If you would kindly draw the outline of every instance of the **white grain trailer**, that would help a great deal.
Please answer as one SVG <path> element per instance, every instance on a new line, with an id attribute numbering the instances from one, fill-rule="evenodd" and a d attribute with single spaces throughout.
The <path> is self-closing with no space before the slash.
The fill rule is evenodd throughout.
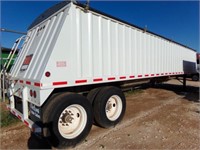
<path id="1" fill-rule="evenodd" d="M 196 67 L 196 52 L 190 48 L 148 31 L 123 21 L 90 8 L 86 10 L 84 5 L 70 2 L 61 2 L 46 11 L 35 20 L 29 28 L 24 46 L 20 52 L 10 73 L 10 78 L 11 84 L 9 90 L 10 103 L 9 107 L 10 111 L 20 119 L 36 133 L 48 138 L 54 147 L 63 147 L 75 145 L 86 137 L 90 130 L 93 122 L 93 115 L 95 123 L 106 128 L 114 126 L 121 120 L 125 112 L 126 104 L 125 98 L 120 86 L 126 82 L 134 82 L 146 79 L 174 76 L 180 76 L 187 72 L 192 72 L 192 69 Z M 89 94 L 85 98 L 85 92 Z"/>

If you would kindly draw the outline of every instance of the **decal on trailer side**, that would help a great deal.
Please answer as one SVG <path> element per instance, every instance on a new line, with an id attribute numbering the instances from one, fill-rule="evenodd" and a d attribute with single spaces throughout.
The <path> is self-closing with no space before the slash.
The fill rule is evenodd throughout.
<path id="1" fill-rule="evenodd" d="M 66 67 L 67 65 L 66 61 L 57 61 L 56 63 L 56 67 Z"/>
<path id="2" fill-rule="evenodd" d="M 30 113 L 36 117 L 40 119 L 40 109 L 35 106 L 34 104 L 30 104 Z"/>
<path id="3" fill-rule="evenodd" d="M 32 59 L 33 54 L 27 56 L 26 57 L 21 67 L 20 71 L 23 71 L 27 70 L 28 67 Z"/>

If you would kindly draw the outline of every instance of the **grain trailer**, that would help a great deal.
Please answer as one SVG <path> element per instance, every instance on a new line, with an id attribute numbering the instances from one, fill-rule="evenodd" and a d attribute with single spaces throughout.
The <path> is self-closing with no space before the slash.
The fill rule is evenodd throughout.
<path id="1" fill-rule="evenodd" d="M 34 133 L 48 139 L 54 147 L 60 148 L 75 145 L 84 139 L 88 134 L 94 121 L 98 125 L 105 128 L 109 128 L 114 126 L 121 121 L 124 115 L 126 107 L 126 102 L 125 97 L 120 87 L 127 82 L 135 82 L 147 79 L 152 79 L 173 76 L 179 76 L 192 71 L 196 66 L 196 52 L 192 49 L 162 36 L 143 29 L 134 25 L 91 8 L 86 8 L 83 4 L 65 1 L 57 4 L 46 11 L 42 14 L 32 23 L 28 29 L 27 36 L 25 43 L 14 64 L 10 72 L 10 86 L 9 91 L 10 103 L 9 107 L 10 111 L 31 128 Z"/>

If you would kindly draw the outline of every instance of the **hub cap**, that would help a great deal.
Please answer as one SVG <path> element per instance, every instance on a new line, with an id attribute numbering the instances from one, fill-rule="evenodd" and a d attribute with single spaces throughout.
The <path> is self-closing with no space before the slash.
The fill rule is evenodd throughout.
<path id="1" fill-rule="evenodd" d="M 116 95 L 114 95 L 110 97 L 107 102 L 106 105 L 105 109 L 107 118 L 112 121 L 115 121 L 120 115 L 122 111 L 122 101 L 120 97 Z"/>
<path id="2" fill-rule="evenodd" d="M 87 119 L 87 115 L 85 110 L 82 106 L 77 104 L 74 104 L 69 106 L 65 109 L 64 109 L 59 118 L 58 123 L 58 128 L 60 133 L 64 138 L 71 139 L 76 137 L 81 134 L 86 125 Z"/>

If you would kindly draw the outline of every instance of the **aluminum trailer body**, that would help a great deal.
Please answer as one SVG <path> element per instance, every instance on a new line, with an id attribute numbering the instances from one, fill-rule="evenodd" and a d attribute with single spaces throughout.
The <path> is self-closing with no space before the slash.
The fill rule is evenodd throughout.
<path id="1" fill-rule="evenodd" d="M 88 130 L 92 127 L 88 120 L 90 115 L 89 110 L 84 110 L 85 106 L 79 101 L 66 105 L 66 113 L 62 112 L 58 120 L 56 132 L 46 127 L 40 124 L 50 123 L 51 118 L 46 113 L 51 110 L 53 117 L 57 113 L 54 109 L 61 109 L 56 102 L 54 104 L 54 93 L 67 92 L 75 92 L 80 93 L 85 91 L 78 89 L 93 86 L 100 87 L 105 84 L 107 85 L 127 81 L 135 81 L 142 79 L 171 76 L 182 75 L 186 73 L 193 72 L 196 68 L 196 52 L 190 48 L 148 31 L 142 29 L 135 26 L 92 9 L 85 9 L 83 5 L 70 2 L 62 2 L 51 8 L 45 12 L 35 20 L 29 28 L 27 34 L 26 43 L 19 54 L 10 73 L 12 83 L 9 90 L 10 94 L 10 106 L 11 112 L 17 116 L 36 132 L 42 133 L 55 134 L 53 139 L 57 138 L 59 142 L 54 144 L 55 147 L 69 146 L 77 143 L 82 140 L 85 129 Z M 126 102 L 122 102 L 123 96 L 122 94 L 111 94 L 111 99 L 105 102 L 105 107 L 110 108 L 111 112 L 102 114 L 107 117 L 107 122 L 106 126 L 97 116 L 95 120 L 100 126 L 107 127 L 112 126 L 119 122 L 123 116 Z M 107 95 L 102 92 L 109 91 L 109 87 L 100 90 L 100 94 L 98 95 L 99 90 L 90 94 L 92 98 L 103 99 L 100 95 Z M 68 110 L 77 114 L 77 118 L 72 118 L 70 121 Z M 66 128 L 58 126 L 69 126 L 70 133 L 63 131 Z M 95 104 L 93 110 L 99 109 L 102 107 Z M 76 128 L 69 125 L 75 119 L 75 124 Z M 117 93 L 118 90 L 110 88 L 110 92 Z M 71 99 L 70 94 L 64 95 L 67 99 Z M 64 139 L 68 141 L 64 144 L 60 144 Z M 94 112 L 94 117 L 99 115 L 98 112 Z M 81 113 L 82 121 L 78 120 Z M 115 106 L 120 107 L 117 111 Z M 83 120 L 88 121 L 82 124 Z M 68 101 L 62 104 L 64 105 L 69 102 Z M 50 142 L 55 142 L 51 138 Z"/>

